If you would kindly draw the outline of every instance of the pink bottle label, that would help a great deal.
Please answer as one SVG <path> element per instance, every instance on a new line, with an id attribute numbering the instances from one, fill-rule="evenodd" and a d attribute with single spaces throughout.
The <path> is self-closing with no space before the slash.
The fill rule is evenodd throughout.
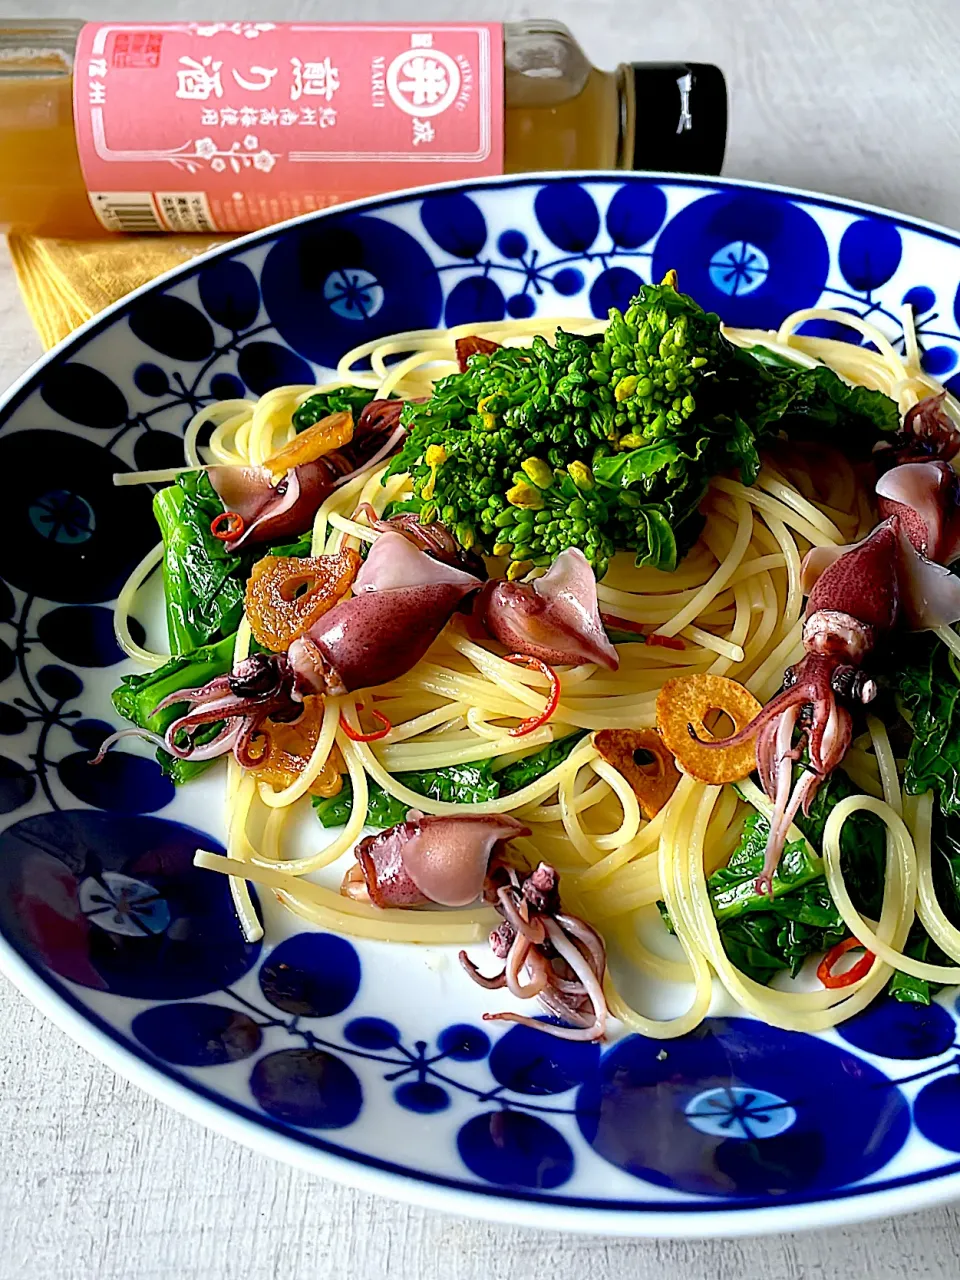
<path id="1" fill-rule="evenodd" d="M 503 172 L 503 37 L 501 24 L 121 23 L 87 24 L 80 33 L 74 71 L 74 110 L 80 158 L 93 209 L 105 228 L 121 231 L 246 231 L 354 198 L 431 182 Z"/>

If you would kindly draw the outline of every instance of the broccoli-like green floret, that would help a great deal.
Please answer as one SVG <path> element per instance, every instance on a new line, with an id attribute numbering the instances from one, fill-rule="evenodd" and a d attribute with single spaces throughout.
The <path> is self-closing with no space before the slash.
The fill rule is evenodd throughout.
<path id="1" fill-rule="evenodd" d="M 406 405 L 401 419 L 410 434 L 390 473 L 409 470 L 423 521 L 442 519 L 462 541 L 486 553 L 509 557 L 508 577 L 519 577 L 534 566 L 549 565 L 564 548 L 579 547 L 601 577 L 616 548 L 633 549 L 639 562 L 671 567 L 679 553 L 671 525 L 682 523 L 703 494 L 704 476 L 685 477 L 688 462 L 698 457 L 695 440 L 635 474 L 624 471 L 616 459 L 658 439 L 697 435 L 695 390 L 707 373 L 715 373 L 732 349 L 720 335 L 717 316 L 709 315 L 667 283 L 643 287 L 625 314 L 613 309 L 604 335 L 585 337 L 558 330 L 552 343 L 537 335 L 528 349 L 504 348 L 471 356 L 466 370 L 439 381 L 427 403 Z"/>
<path id="2" fill-rule="evenodd" d="M 661 437 L 677 438 L 695 430 L 696 387 L 708 371 L 714 373 L 731 349 L 719 334 L 719 321 L 667 284 L 643 287 L 625 314 L 613 309 L 604 335 L 585 337 L 558 330 L 552 344 L 538 335 L 528 349 L 504 348 L 472 356 L 465 371 L 440 380 L 428 402 L 406 405 L 401 419 L 410 434 L 390 473 L 410 471 L 422 521 L 441 519 L 466 543 L 509 559 L 508 576 L 519 577 L 535 566 L 548 565 L 567 547 L 580 547 L 600 577 L 618 547 L 634 550 L 639 562 L 671 567 L 679 551 L 671 530 L 672 508 L 666 507 L 694 450 L 657 463 L 658 481 L 646 473 L 639 487 L 615 464 L 613 482 L 597 477 L 609 473 L 611 460 Z M 697 475 L 677 509 L 683 519 L 701 497 L 705 481 Z"/>
<path id="3" fill-rule="evenodd" d="M 632 550 L 638 564 L 670 570 L 696 538 L 701 522 L 697 509 L 712 476 L 736 468 L 743 483 L 752 484 L 761 468 L 757 439 L 791 418 L 826 425 L 861 423 L 868 433 L 898 420 L 896 405 L 879 394 L 849 387 L 829 370 L 771 367 L 771 358 L 736 349 L 721 333 L 719 318 L 677 291 L 672 271 L 660 285 L 643 285 L 624 313 L 612 308 L 604 334 L 586 337 L 558 330 L 552 344 L 538 335 L 527 349 L 502 347 L 470 356 L 466 370 L 438 381 L 428 402 L 405 404 L 401 420 L 409 435 L 387 474 L 410 471 L 421 521 L 443 520 L 465 547 L 508 558 L 508 578 L 523 576 L 533 567 L 549 565 L 564 548 L 580 547 L 600 578 L 615 550 Z"/>
<path id="4" fill-rule="evenodd" d="M 687 432 L 697 410 L 696 389 L 707 374 L 716 374 L 732 355 L 732 346 L 721 336 L 719 317 L 702 309 L 668 280 L 659 285 L 644 285 L 624 314 L 612 309 L 602 343 L 592 354 L 591 377 L 602 400 L 612 404 L 612 426 L 618 448 L 634 448 L 655 439 Z"/>
<path id="5" fill-rule="evenodd" d="M 590 377 L 592 341 L 559 330 L 554 346 L 537 336 L 529 349 L 504 348 L 472 356 L 466 371 L 439 381 L 429 402 L 406 405 L 401 419 L 409 433 L 403 450 L 391 466 L 391 474 L 409 469 L 424 523 L 437 518 L 486 553 L 509 556 L 513 578 L 536 564 L 549 564 L 565 547 L 579 546 L 601 574 L 614 548 L 605 530 L 606 504 L 586 497 L 590 458 L 603 437 L 602 416 Z"/>

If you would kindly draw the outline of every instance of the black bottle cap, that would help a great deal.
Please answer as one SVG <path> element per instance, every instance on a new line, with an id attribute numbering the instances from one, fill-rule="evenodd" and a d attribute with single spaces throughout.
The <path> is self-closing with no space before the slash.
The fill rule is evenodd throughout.
<path id="1" fill-rule="evenodd" d="M 711 63 L 631 63 L 635 88 L 635 134 L 633 169 L 719 175 L 724 157 L 727 126 L 727 94 L 723 72 Z"/>

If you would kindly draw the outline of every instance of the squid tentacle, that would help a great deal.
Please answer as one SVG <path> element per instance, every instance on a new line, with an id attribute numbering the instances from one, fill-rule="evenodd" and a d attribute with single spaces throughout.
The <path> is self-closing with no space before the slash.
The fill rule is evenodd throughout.
<path id="1" fill-rule="evenodd" d="M 590 1041 L 604 1038 L 607 1014 L 602 982 L 606 966 L 606 949 L 601 935 L 583 920 L 561 910 L 557 886 L 559 878 L 553 868 L 542 862 L 537 869 L 521 878 L 513 867 L 501 866 L 499 870 L 506 871 L 511 883 L 493 889 L 488 880 L 487 901 L 493 899 L 505 922 L 491 934 L 491 947 L 506 961 L 502 973 L 487 979 L 463 951 L 459 954 L 463 968 L 478 985 L 489 990 L 505 988 L 517 999 L 537 998 L 546 1011 L 566 1025 L 559 1025 L 510 1011 L 483 1014 L 486 1021 L 503 1021 L 528 1026 L 566 1040 Z"/>
<path id="2" fill-rule="evenodd" d="M 807 815 L 821 783 L 840 763 L 849 745 L 852 734 L 852 718 L 848 710 L 832 700 L 821 728 L 822 760 L 815 766 L 811 747 L 811 763 L 790 793 L 794 750 L 788 750 L 794 727 L 786 715 L 781 722 L 777 746 L 780 751 L 778 762 L 778 783 L 765 852 L 764 866 L 755 884 L 756 892 L 773 897 L 773 876 L 779 863 L 788 830 L 800 809 Z M 814 719 L 825 710 L 825 703 L 815 709 Z"/>
<path id="3" fill-rule="evenodd" d="M 769 724 L 790 709 L 812 701 L 811 690 L 808 686 L 798 683 L 784 689 L 762 708 L 755 718 L 733 735 L 720 739 L 703 739 L 698 736 L 693 726 L 689 726 L 690 735 L 700 745 L 712 748 L 727 748 L 741 745 L 751 740 Z"/>
<path id="4" fill-rule="evenodd" d="M 818 774 L 823 772 L 822 748 L 827 727 L 837 710 L 837 703 L 832 691 L 828 697 L 821 697 L 813 702 L 813 713 L 809 739 L 809 758 L 812 769 Z"/>
<path id="5" fill-rule="evenodd" d="M 803 803 L 803 814 L 809 816 L 811 806 L 822 783 L 841 763 L 849 747 L 852 736 L 853 721 L 848 709 L 837 705 L 838 729 L 832 746 L 828 746 L 819 774 L 815 774 L 815 784 L 807 793 Z"/>
<path id="6" fill-rule="evenodd" d="M 762 789 L 772 800 L 776 793 L 780 754 L 779 755 L 777 742 L 780 722 L 770 721 L 758 731 L 756 749 L 758 770 Z"/>
<path id="7" fill-rule="evenodd" d="M 776 809 L 772 818 L 765 851 L 763 868 L 755 883 L 756 892 L 773 898 L 773 877 L 779 863 L 788 830 L 803 802 L 810 787 L 819 781 L 816 775 L 810 772 L 805 772 L 795 787 L 785 807 L 779 813 Z"/>
<path id="8" fill-rule="evenodd" d="M 460 950 L 458 957 L 460 963 L 471 979 L 478 985 L 487 990 L 496 990 L 504 988 L 507 984 L 505 971 L 491 977 L 484 976 L 470 958 L 465 950 Z"/>

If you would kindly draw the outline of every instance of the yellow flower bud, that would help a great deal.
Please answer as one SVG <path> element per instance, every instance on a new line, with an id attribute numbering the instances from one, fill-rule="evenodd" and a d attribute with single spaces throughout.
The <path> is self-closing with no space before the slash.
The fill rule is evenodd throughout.
<path id="1" fill-rule="evenodd" d="M 639 380 L 638 376 L 630 375 L 620 380 L 616 386 L 614 394 L 617 402 L 620 403 L 629 398 L 636 390 Z"/>
<path id="2" fill-rule="evenodd" d="M 536 486 L 541 489 L 547 489 L 553 484 L 553 469 L 543 460 L 536 457 L 529 457 L 521 463 L 521 469 Z"/>
<path id="3" fill-rule="evenodd" d="M 478 401 L 477 410 L 484 428 L 491 431 L 496 429 L 496 415 L 488 411 L 486 407 L 495 397 L 495 393 L 482 398 Z"/>
<path id="4" fill-rule="evenodd" d="M 589 466 L 580 460 L 569 463 L 567 469 L 569 474 L 579 489 L 584 490 L 592 490 L 594 487 L 594 480 L 592 472 Z"/>
<path id="5" fill-rule="evenodd" d="M 508 582 L 514 582 L 527 575 L 534 568 L 533 561 L 529 560 L 513 561 L 508 565 L 506 575 Z"/>
<path id="6" fill-rule="evenodd" d="M 423 486 L 420 495 L 423 500 L 430 501 L 434 496 L 438 468 L 447 460 L 447 454 L 443 445 L 434 444 L 427 447 L 424 458 L 431 471 L 429 478 Z"/>
<path id="7" fill-rule="evenodd" d="M 529 510 L 539 510 L 544 508 L 545 502 L 540 492 L 522 480 L 514 485 L 506 494 L 507 501 L 512 505 Z"/>

